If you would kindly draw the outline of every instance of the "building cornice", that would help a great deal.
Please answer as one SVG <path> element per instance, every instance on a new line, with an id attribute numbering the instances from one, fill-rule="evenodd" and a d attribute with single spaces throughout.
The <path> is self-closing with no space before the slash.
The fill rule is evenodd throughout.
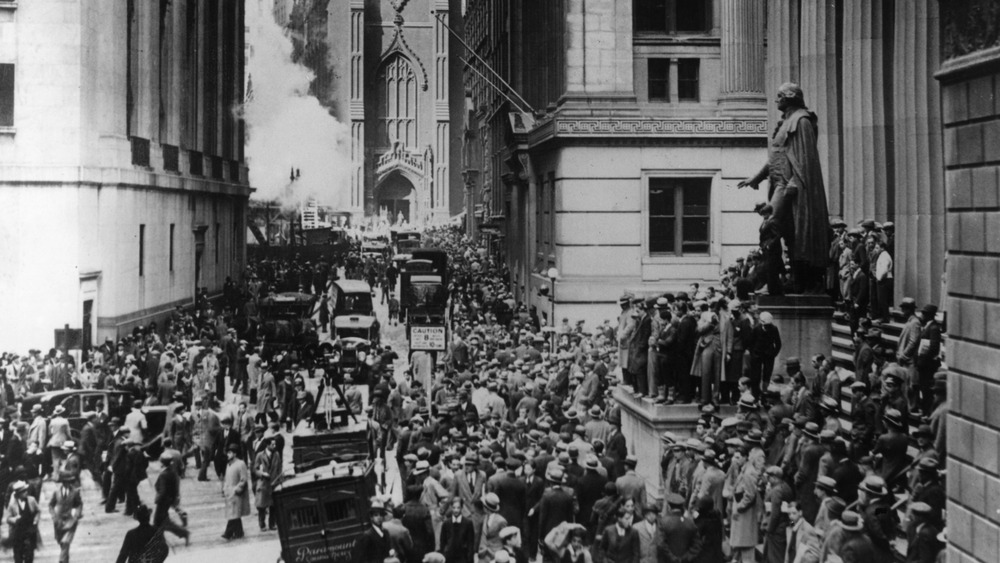
<path id="1" fill-rule="evenodd" d="M 665 142 L 669 144 L 694 144 L 698 145 L 741 144 L 752 146 L 766 146 L 767 134 L 767 119 L 747 118 L 663 118 L 641 117 L 578 117 L 556 116 L 539 124 L 528 134 L 529 144 L 533 147 L 555 140 L 572 142 L 601 140 L 617 144 L 637 142 Z"/>

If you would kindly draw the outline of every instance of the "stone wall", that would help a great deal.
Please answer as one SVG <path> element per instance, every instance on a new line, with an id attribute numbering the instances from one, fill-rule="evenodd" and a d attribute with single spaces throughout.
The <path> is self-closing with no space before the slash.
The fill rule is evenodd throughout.
<path id="1" fill-rule="evenodd" d="M 937 75 L 942 85 L 942 91 L 947 199 L 947 257 L 949 400 L 947 486 L 948 496 L 948 561 L 953 562 L 995 562 L 1000 551 L 1000 370 L 1000 237 L 1000 180 L 997 163 L 1000 147 L 1000 48 L 992 47 L 948 60 Z M 949 38 L 945 43 L 954 51 L 957 39 Z"/>

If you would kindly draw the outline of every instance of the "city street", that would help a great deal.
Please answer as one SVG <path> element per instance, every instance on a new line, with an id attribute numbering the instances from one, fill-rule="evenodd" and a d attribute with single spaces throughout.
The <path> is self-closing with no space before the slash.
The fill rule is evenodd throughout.
<path id="1" fill-rule="evenodd" d="M 210 482 L 198 482 L 192 459 L 185 478 L 181 482 L 181 505 L 188 513 L 191 535 L 189 547 L 181 539 L 168 534 L 166 539 L 171 548 L 170 562 L 195 562 L 214 561 L 216 555 L 234 561 L 253 563 L 275 562 L 279 556 L 280 548 L 277 532 L 259 532 L 255 513 L 242 519 L 246 536 L 243 540 L 226 541 L 221 535 L 225 527 L 225 520 L 222 514 L 224 501 L 219 480 L 209 471 Z M 84 472 L 82 487 L 84 511 L 71 551 L 72 562 L 106 563 L 116 557 L 125 532 L 135 527 L 135 520 L 122 515 L 123 505 L 119 505 L 117 514 L 104 514 L 99 485 L 95 485 L 88 472 Z M 40 526 L 43 544 L 36 554 L 36 563 L 57 563 L 59 554 L 58 547 L 52 538 L 51 518 L 47 510 L 48 500 L 56 486 L 54 482 L 45 482 L 40 504 L 43 509 Z M 377 291 L 376 310 L 382 326 L 383 341 L 390 344 L 402 359 L 396 363 L 395 369 L 398 377 L 406 368 L 405 362 L 407 346 L 404 326 L 388 326 L 386 305 L 380 303 L 381 294 Z M 141 500 L 151 507 L 155 492 L 153 487 L 161 465 L 152 459 L 148 472 L 149 478 L 138 487 Z M 398 502 L 401 494 L 394 456 L 389 455 L 386 485 Z M 286 475 L 293 475 L 291 444 L 291 436 L 286 434 L 284 461 Z M 224 412 L 233 412 L 236 400 L 230 393 L 223 408 Z M 307 379 L 307 388 L 315 394 L 320 379 Z"/>

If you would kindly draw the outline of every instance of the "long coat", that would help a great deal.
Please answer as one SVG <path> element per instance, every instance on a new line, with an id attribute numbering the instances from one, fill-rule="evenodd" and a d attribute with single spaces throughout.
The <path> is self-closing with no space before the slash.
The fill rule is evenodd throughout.
<path id="1" fill-rule="evenodd" d="M 756 546 L 759 526 L 764 510 L 763 503 L 758 494 L 758 482 L 761 472 L 748 461 L 737 479 L 733 494 L 734 499 L 731 516 L 730 545 L 735 548 L 748 548 Z"/>
<path id="2" fill-rule="evenodd" d="M 788 252 L 792 260 L 808 262 L 812 266 L 823 268 L 827 265 L 830 243 L 827 202 L 817 146 L 818 127 L 816 114 L 803 108 L 789 108 L 788 113 L 780 123 L 771 142 L 772 152 L 783 152 L 787 159 L 787 166 L 782 170 L 771 169 L 772 185 L 783 183 L 790 188 L 798 188 L 797 194 L 792 202 L 793 242 Z"/>
<path id="3" fill-rule="evenodd" d="M 249 479 L 249 471 L 243 460 L 235 459 L 228 463 L 224 479 L 223 491 L 226 501 L 226 520 L 238 519 L 251 514 Z"/>
<path id="4" fill-rule="evenodd" d="M 280 483 L 282 476 L 281 457 L 277 452 L 273 453 L 266 450 L 256 454 L 253 466 L 253 472 L 256 479 L 257 487 L 255 493 L 255 506 L 258 508 L 268 508 L 272 506 L 273 502 L 272 494 L 276 485 Z"/>

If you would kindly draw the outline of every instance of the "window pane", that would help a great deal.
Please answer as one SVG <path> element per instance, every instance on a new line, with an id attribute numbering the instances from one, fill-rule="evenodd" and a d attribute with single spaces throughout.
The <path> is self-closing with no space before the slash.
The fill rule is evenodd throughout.
<path id="1" fill-rule="evenodd" d="M 667 15 L 667 4 L 666 0 L 635 0 L 635 18 L 636 30 L 642 32 L 663 32 L 667 31 L 666 27 Z"/>
<path id="2" fill-rule="evenodd" d="M 682 255 L 709 254 L 709 243 L 682 243 Z"/>
<path id="3" fill-rule="evenodd" d="M 311 527 L 315 527 L 320 525 L 318 510 L 315 506 L 307 506 L 302 508 L 294 509 L 289 511 L 289 519 L 290 529 L 293 530 Z"/>
<path id="4" fill-rule="evenodd" d="M 5 126 L 10 127 L 14 125 L 13 121 L 14 117 L 14 104 L 15 64 L 0 64 L 0 126 Z"/>
<path id="5" fill-rule="evenodd" d="M 683 214 L 686 216 L 709 216 L 710 179 L 691 179 L 684 182 L 683 206 L 684 204 Z"/>
<path id="6" fill-rule="evenodd" d="M 680 59 L 678 62 L 678 99 L 688 101 L 697 101 L 699 98 L 699 85 L 700 63 L 700 59 Z"/>
<path id="7" fill-rule="evenodd" d="M 675 253 L 675 219 L 671 217 L 667 218 L 651 217 L 649 228 L 649 247 L 650 253 Z"/>
<path id="8" fill-rule="evenodd" d="M 689 32 L 708 31 L 708 19 L 709 4 L 712 0 L 677 0 L 675 6 L 676 31 Z"/>
<path id="9" fill-rule="evenodd" d="M 708 218 L 696 217 L 684 217 L 682 226 L 683 240 L 685 245 L 695 242 L 701 243 L 709 241 L 709 222 Z"/>
<path id="10" fill-rule="evenodd" d="M 344 499 L 325 503 L 326 520 L 327 524 L 344 520 L 357 519 L 356 503 L 354 498 Z"/>
<path id="11" fill-rule="evenodd" d="M 669 81 L 670 59 L 655 58 L 648 60 L 648 85 L 649 99 L 652 101 L 669 101 Z"/>
<path id="12" fill-rule="evenodd" d="M 650 216 L 673 216 L 675 212 L 674 197 L 674 191 L 669 179 L 650 179 L 650 192 L 649 209 Z"/>

